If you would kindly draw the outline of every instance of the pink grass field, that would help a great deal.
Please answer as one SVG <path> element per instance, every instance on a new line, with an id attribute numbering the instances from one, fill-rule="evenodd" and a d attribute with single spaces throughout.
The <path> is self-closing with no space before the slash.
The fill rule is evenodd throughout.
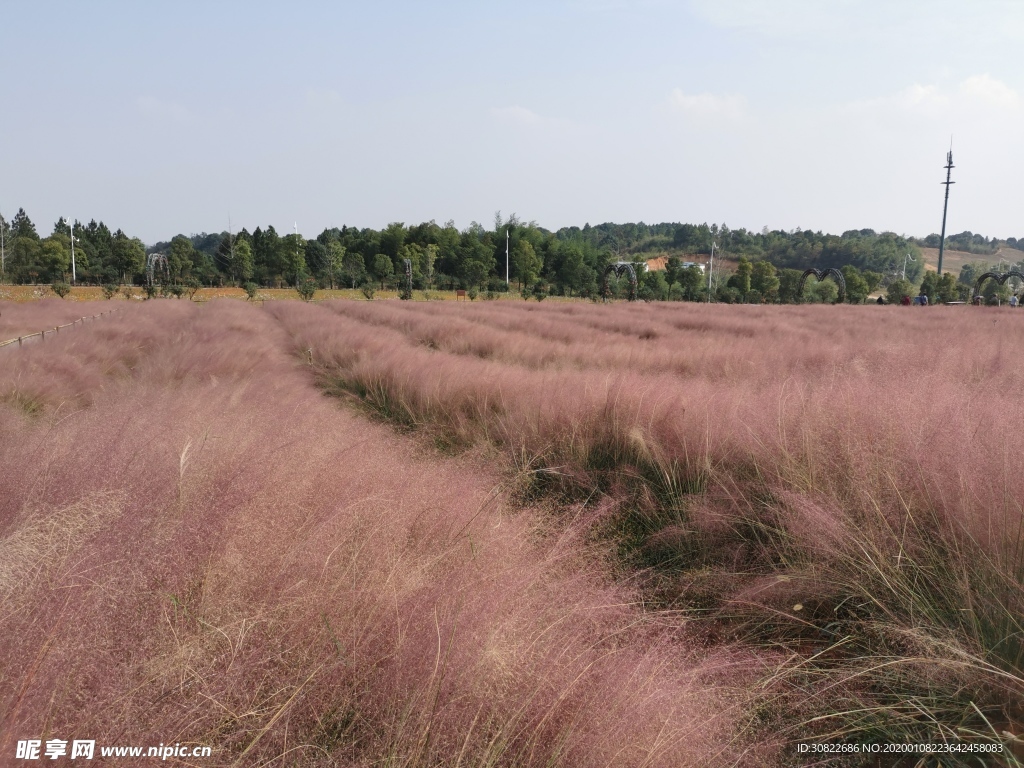
<path id="1" fill-rule="evenodd" d="M 440 459 L 383 425 L 371 423 L 323 396 L 272 314 L 236 301 L 199 305 L 155 300 L 33 347 L 0 351 L 0 764 L 11 764 L 18 739 L 85 738 L 104 744 L 192 743 L 212 746 L 214 765 L 728 765 L 755 753 L 737 738 L 739 681 L 754 673 L 752 656 L 726 646 L 710 649 L 680 639 L 678 629 L 640 611 L 636 591 L 613 581 L 591 544 L 571 525 L 555 525 L 532 509 L 512 506 L 499 475 L 471 455 Z"/>
<path id="2" fill-rule="evenodd" d="M 1022 422 L 1024 312 L 985 308 L 366 302 L 192 303 L 160 300 L 124 304 L 125 311 L 30 347 L 0 349 L 0 764 L 27 738 L 93 738 L 105 744 L 198 743 L 214 747 L 214 765 L 550 766 L 863 765 L 796 754 L 799 739 L 931 741 L 974 745 L 994 765 L 1019 766 L 1024 735 L 1024 477 L 1018 436 Z M 64 307 L 54 302 L 0 310 L 0 323 L 57 325 Z"/>
<path id="3" fill-rule="evenodd" d="M 674 305 L 445 307 L 334 302 L 314 309 L 297 305 L 271 307 L 330 389 L 351 393 L 377 412 L 455 446 L 493 445 L 522 477 L 588 496 L 597 491 L 626 509 L 610 525 L 613 538 L 629 538 L 661 607 L 706 617 L 713 633 L 767 649 L 788 648 L 794 662 L 770 675 L 769 707 L 790 712 L 786 727 L 838 739 L 883 733 L 894 739 L 988 739 L 1019 755 L 1024 702 L 1024 538 L 1022 534 L 1024 479 L 1019 442 L 1024 378 L 1016 352 L 1024 338 L 1024 313 L 971 308 L 781 307 Z"/>

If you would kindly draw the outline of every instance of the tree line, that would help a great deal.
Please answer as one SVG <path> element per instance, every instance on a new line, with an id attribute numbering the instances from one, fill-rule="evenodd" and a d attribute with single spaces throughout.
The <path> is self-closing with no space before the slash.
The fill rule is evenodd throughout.
<path id="1" fill-rule="evenodd" d="M 880 288 L 909 293 L 924 279 L 928 290 L 959 297 L 963 280 L 925 274 L 918 242 L 890 232 L 854 229 L 837 236 L 806 230 L 753 232 L 717 224 L 635 223 L 562 228 L 553 232 L 498 212 L 489 228 L 475 222 L 460 231 L 453 222 L 393 223 L 382 229 L 346 227 L 326 229 L 313 239 L 277 232 L 274 227 L 188 236 L 181 234 L 147 248 L 142 241 L 94 220 L 73 225 L 76 282 L 109 286 L 156 283 L 166 286 L 237 285 L 261 287 L 400 289 L 410 286 L 415 289 L 468 289 L 471 293 L 517 291 L 530 298 L 554 295 L 599 298 L 607 265 L 619 262 L 637 263 L 639 298 L 651 300 L 712 300 L 734 302 L 835 301 L 836 288 L 831 281 L 811 282 L 804 296 L 796 295 L 803 269 L 838 267 L 846 279 L 848 301 L 858 302 Z M 10 222 L 0 217 L 0 281 L 18 283 L 67 283 L 71 270 L 72 226 L 62 217 L 44 238 L 21 208 Z M 712 247 L 736 272 L 711 276 L 686 261 L 707 261 Z M 654 254 L 668 254 L 667 270 L 646 272 L 641 265 Z M 610 279 L 612 295 L 624 295 L 628 288 L 623 279 Z"/>

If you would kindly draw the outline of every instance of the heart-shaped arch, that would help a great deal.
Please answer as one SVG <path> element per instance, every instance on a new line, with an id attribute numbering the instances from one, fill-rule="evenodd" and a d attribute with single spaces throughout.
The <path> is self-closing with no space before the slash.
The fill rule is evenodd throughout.
<path id="1" fill-rule="evenodd" d="M 804 271 L 800 280 L 797 293 L 798 298 L 802 298 L 805 285 L 807 278 L 813 274 L 819 282 L 830 276 L 837 285 L 839 290 L 838 303 L 844 302 L 846 297 L 846 287 L 845 280 L 842 274 L 838 269 L 832 268 L 824 270 L 819 270 L 812 268 Z"/>
<path id="2" fill-rule="evenodd" d="M 976 282 L 974 293 L 975 298 L 981 297 L 981 287 L 985 280 L 990 279 L 995 279 L 998 284 L 1002 285 L 1011 277 L 1015 276 L 1024 281 L 1024 274 L 1016 270 L 1012 270 L 1005 273 L 987 272 L 980 276 Z"/>
<path id="3" fill-rule="evenodd" d="M 602 296 L 605 301 L 610 297 L 610 290 L 608 284 L 608 276 L 613 272 L 620 277 L 624 274 L 627 274 L 629 279 L 629 286 L 628 301 L 635 301 L 637 297 L 637 278 L 635 270 L 632 264 L 627 262 L 615 264 L 609 264 L 604 271 L 602 279 Z"/>

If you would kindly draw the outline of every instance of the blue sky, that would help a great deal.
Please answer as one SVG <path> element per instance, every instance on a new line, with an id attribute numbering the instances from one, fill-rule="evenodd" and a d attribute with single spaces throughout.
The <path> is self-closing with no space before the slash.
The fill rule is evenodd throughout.
<path id="1" fill-rule="evenodd" d="M 606 221 L 708 221 L 749 228 L 878 229 L 923 236 L 940 228 L 944 156 L 952 134 L 955 165 L 948 231 L 1024 237 L 1020 189 L 1024 167 L 1024 3 L 1015 1 L 815 0 L 553 0 L 549 2 L 294 2 L 4 2 L 0 49 L 2 83 L 0 212 L 8 218 L 22 205 L 44 231 L 61 215 L 102 219 L 150 242 L 185 233 L 271 224 L 313 236 L 327 225 L 383 226 L 392 221 L 491 222 L 496 209 L 553 228 Z"/>

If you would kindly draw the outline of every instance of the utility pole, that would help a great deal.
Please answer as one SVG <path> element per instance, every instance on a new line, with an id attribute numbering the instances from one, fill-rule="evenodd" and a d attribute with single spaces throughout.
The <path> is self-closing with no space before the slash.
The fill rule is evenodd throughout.
<path id="1" fill-rule="evenodd" d="M 708 304 L 711 300 L 713 271 L 713 263 L 715 247 L 715 241 L 712 240 L 711 252 L 709 265 L 708 282 Z"/>
<path id="2" fill-rule="evenodd" d="M 952 157 L 951 144 L 950 149 L 947 155 L 947 164 L 945 167 L 947 171 L 947 180 L 942 183 L 946 186 L 945 195 L 944 210 L 943 214 L 938 261 L 938 274 L 941 279 L 942 274 L 942 270 L 944 247 L 944 242 L 950 185 L 954 183 L 951 179 L 951 171 L 954 167 Z"/>
<path id="3" fill-rule="evenodd" d="M 75 254 L 74 249 L 75 239 L 73 229 L 74 224 L 73 220 L 69 220 L 70 230 L 71 255 L 72 267 L 72 284 L 76 284 L 76 275 Z"/>
<path id="4" fill-rule="evenodd" d="M 510 238 L 509 229 L 507 226 L 506 233 L 506 285 L 509 286 L 509 246 Z"/>
<path id="5" fill-rule="evenodd" d="M 6 222 L 0 214 L 0 283 L 5 279 L 5 257 L 4 242 Z"/>

